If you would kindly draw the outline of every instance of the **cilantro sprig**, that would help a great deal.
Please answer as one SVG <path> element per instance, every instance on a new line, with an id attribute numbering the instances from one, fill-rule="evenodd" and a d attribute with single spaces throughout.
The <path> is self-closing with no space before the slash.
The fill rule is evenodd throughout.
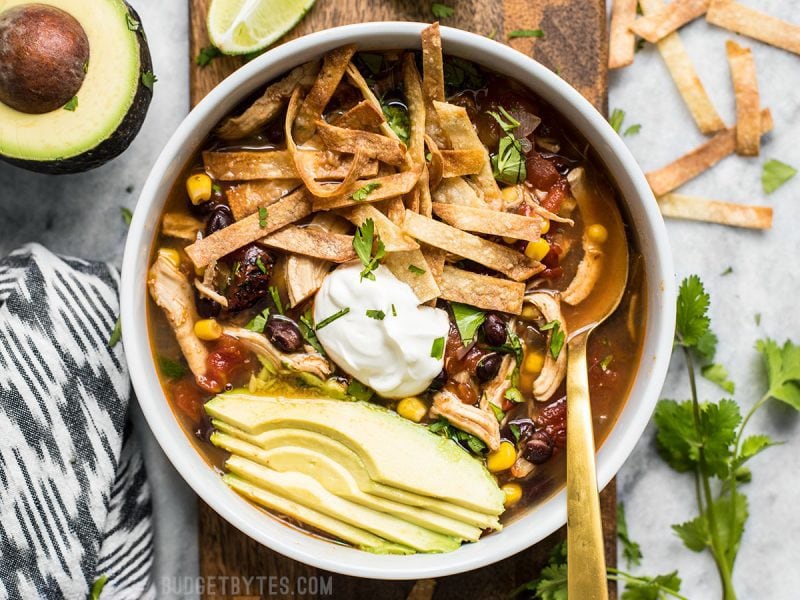
<path id="1" fill-rule="evenodd" d="M 494 178 L 504 183 L 515 185 L 525 180 L 527 176 L 526 158 L 520 140 L 515 137 L 514 132 L 521 124 L 502 107 L 498 107 L 499 112 L 487 111 L 496 120 L 505 134 L 498 143 L 498 152 L 491 157 Z"/>
<path id="2" fill-rule="evenodd" d="M 385 246 L 379 237 L 375 235 L 375 230 L 374 221 L 369 217 L 356 231 L 353 242 L 353 246 L 357 256 L 362 263 L 364 268 L 360 275 L 362 279 L 375 280 L 374 272 L 379 265 L 381 260 L 386 255 Z"/>

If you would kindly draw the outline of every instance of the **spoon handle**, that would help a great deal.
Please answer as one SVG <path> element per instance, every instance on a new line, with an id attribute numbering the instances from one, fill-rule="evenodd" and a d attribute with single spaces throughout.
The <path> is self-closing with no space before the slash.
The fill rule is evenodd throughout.
<path id="1" fill-rule="evenodd" d="M 590 331 L 586 330 L 574 336 L 568 343 L 567 390 L 567 471 L 568 547 L 568 598 L 583 600 L 608 600 L 608 593 L 602 527 L 595 463 L 595 449 L 587 370 L 587 342 Z"/>

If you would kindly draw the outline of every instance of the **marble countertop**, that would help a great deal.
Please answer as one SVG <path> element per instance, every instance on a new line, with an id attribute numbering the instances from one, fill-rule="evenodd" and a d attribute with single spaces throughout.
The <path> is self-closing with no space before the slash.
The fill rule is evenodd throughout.
<path id="1" fill-rule="evenodd" d="M 681 192 L 746 203 L 771 205 L 775 211 L 774 228 L 764 233 L 699 223 L 672 221 L 667 223 L 679 278 L 697 272 L 712 293 L 712 316 L 720 341 L 717 359 L 727 366 L 736 385 L 735 399 L 746 409 L 764 392 L 764 372 L 752 345 L 762 336 L 800 341 L 800 311 L 796 310 L 800 281 L 795 264 L 800 244 L 796 227 L 800 220 L 800 177 L 767 197 L 760 188 L 761 164 L 770 157 L 800 166 L 800 57 L 695 21 L 680 34 L 715 105 L 727 123 L 734 122 L 734 106 L 724 44 L 730 37 L 755 50 L 762 104 L 772 110 L 776 130 L 765 138 L 760 158 L 731 157 L 682 188 Z M 56 252 L 120 264 L 126 229 L 120 217 L 120 206 L 132 209 L 155 157 L 188 110 L 187 38 L 188 17 L 185 3 L 132 0 L 147 30 L 159 83 L 144 128 L 124 157 L 90 173 L 57 177 L 36 175 L 0 163 L 0 257 L 27 241 L 37 241 Z M 800 487 L 791 474 L 800 472 L 799 416 L 775 402 L 756 415 L 749 427 L 749 433 L 767 433 L 786 443 L 753 460 L 754 481 L 743 488 L 751 502 L 751 513 L 734 573 L 739 598 L 787 599 L 796 597 L 800 582 L 796 559 L 800 552 L 800 519 L 794 503 Z M 679 569 L 685 595 L 693 599 L 718 597 L 718 579 L 711 557 L 686 550 L 669 526 L 695 516 L 694 496 L 690 477 L 672 472 L 656 454 L 651 425 L 618 476 L 620 500 L 626 505 L 630 534 L 641 544 L 645 558 L 639 572 L 654 574 Z M 634 66 L 611 75 L 609 107 L 626 111 L 626 125 L 641 123 L 640 134 L 624 138 L 644 170 L 660 167 L 703 141 L 654 47 L 638 52 Z M 196 504 L 194 495 L 170 466 L 148 429 L 136 405 L 132 416 L 143 445 L 152 488 L 156 526 L 156 582 L 163 578 L 197 574 Z M 675 357 L 662 396 L 679 399 L 689 397 L 684 363 Z M 746 4 L 787 19 L 797 18 L 791 4 L 777 0 L 745 0 Z M 722 391 L 701 380 L 701 396 L 716 399 Z"/>

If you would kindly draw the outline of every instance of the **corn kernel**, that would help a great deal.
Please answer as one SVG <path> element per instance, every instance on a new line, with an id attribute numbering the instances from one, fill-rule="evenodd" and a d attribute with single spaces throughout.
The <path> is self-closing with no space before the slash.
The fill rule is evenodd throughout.
<path id="1" fill-rule="evenodd" d="M 520 316 L 523 320 L 532 321 L 538 318 L 541 314 L 537 308 L 531 304 L 524 304 L 523 308 Z"/>
<path id="2" fill-rule="evenodd" d="M 523 362 L 523 370 L 533 374 L 537 374 L 541 372 L 543 368 L 545 358 L 543 354 L 538 352 L 528 352 Z"/>
<path id="3" fill-rule="evenodd" d="M 549 232 L 551 225 L 551 221 L 546 219 L 545 220 L 544 219 L 540 228 L 540 234 L 543 235 Z"/>
<path id="4" fill-rule="evenodd" d="M 159 256 L 163 256 L 165 258 L 177 268 L 180 268 L 181 260 L 179 251 L 173 248 L 162 248 L 158 250 Z"/>
<path id="5" fill-rule="evenodd" d="M 487 460 L 487 467 L 490 472 L 500 472 L 508 469 L 513 465 L 516 460 L 516 450 L 514 445 L 507 441 L 502 441 L 498 449 L 488 454 Z"/>
<path id="6" fill-rule="evenodd" d="M 397 406 L 397 411 L 399 415 L 414 422 L 420 422 L 427 412 L 427 406 L 417 397 L 412 396 L 400 400 Z"/>
<path id="7" fill-rule="evenodd" d="M 508 507 L 514 505 L 521 499 L 522 493 L 522 489 L 520 485 L 516 483 L 510 482 L 501 486 L 501 489 L 505 495 L 504 506 Z"/>
<path id="8" fill-rule="evenodd" d="M 512 203 L 517 201 L 519 197 L 519 189 L 515 186 L 510 186 L 504 188 L 501 193 L 502 200 L 506 203 Z"/>
<path id="9" fill-rule="evenodd" d="M 194 328 L 195 336 L 202 340 L 209 341 L 218 340 L 222 335 L 222 326 L 214 319 L 204 319 L 196 322 Z"/>
<path id="10" fill-rule="evenodd" d="M 186 190 L 193 205 L 197 205 L 210 200 L 212 193 L 212 179 L 207 175 L 203 173 L 189 176 L 186 181 Z"/>
<path id="11" fill-rule="evenodd" d="M 514 244 L 518 241 L 517 238 L 509 237 L 503 237 L 502 239 L 504 243 L 510 245 Z"/>
<path id="12" fill-rule="evenodd" d="M 592 241 L 596 243 L 601 244 L 605 242 L 608 238 L 608 232 L 606 228 L 601 224 L 592 224 L 587 228 L 586 233 L 588 238 Z"/>
<path id="13" fill-rule="evenodd" d="M 539 240 L 528 243 L 525 249 L 525 255 L 534 260 L 540 261 L 550 252 L 550 244 L 544 239 L 540 238 Z"/>

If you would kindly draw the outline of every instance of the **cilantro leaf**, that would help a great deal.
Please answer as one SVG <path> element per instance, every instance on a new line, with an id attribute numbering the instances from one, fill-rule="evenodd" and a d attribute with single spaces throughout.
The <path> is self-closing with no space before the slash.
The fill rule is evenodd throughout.
<path id="1" fill-rule="evenodd" d="M 625 116 L 625 111 L 615 108 L 609 118 L 609 123 L 614 131 L 619 133 L 623 123 Z"/>
<path id="2" fill-rule="evenodd" d="M 710 298 L 698 276 L 692 275 L 683 280 L 680 287 L 677 302 L 676 329 L 676 341 L 681 345 L 688 348 L 694 348 L 705 360 L 712 360 L 715 353 L 717 340 L 710 328 L 710 319 L 707 314 L 710 303 Z"/>
<path id="3" fill-rule="evenodd" d="M 666 591 L 678 593 L 682 582 L 678 576 L 678 572 L 674 571 L 671 573 L 654 577 L 625 577 L 625 590 L 621 596 L 621 600 L 662 600 L 668 597 Z M 668 595 L 672 597 L 673 593 Z"/>
<path id="4" fill-rule="evenodd" d="M 617 507 L 617 535 L 623 546 L 623 555 L 627 562 L 628 566 L 641 564 L 642 555 L 640 546 L 630 538 L 628 530 L 624 507 L 624 503 L 619 503 Z"/>
<path id="5" fill-rule="evenodd" d="M 347 390 L 347 394 L 351 396 L 357 400 L 366 402 L 370 400 L 374 394 L 373 390 L 356 379 L 352 379 L 349 384 Z"/>
<path id="6" fill-rule="evenodd" d="M 129 227 L 132 221 L 133 215 L 131 210 L 125 207 L 121 207 L 120 210 L 123 221 Z"/>
<path id="7" fill-rule="evenodd" d="M 366 316 L 373 319 L 378 320 L 383 320 L 387 314 L 382 310 L 370 309 L 366 311 Z"/>
<path id="8" fill-rule="evenodd" d="M 623 135 L 624 137 L 638 135 L 641 129 L 641 124 L 634 124 L 629 126 L 624 130 Z"/>
<path id="9" fill-rule="evenodd" d="M 250 322 L 245 325 L 245 329 L 259 333 L 263 333 L 270 313 L 270 308 L 265 308 L 262 312 L 256 315 Z"/>
<path id="10" fill-rule="evenodd" d="M 141 77 L 141 81 L 142 85 L 151 91 L 153 91 L 154 85 L 158 80 L 154 73 L 151 71 L 147 71 L 142 73 Z"/>
<path id="11" fill-rule="evenodd" d="M 408 266 L 408 270 L 416 275 L 422 275 L 426 273 L 426 270 L 419 267 L 413 264 L 409 264 Z"/>
<path id="12" fill-rule="evenodd" d="M 222 52 L 216 47 L 212 45 L 201 49 L 195 59 L 195 64 L 201 67 L 205 67 L 213 60 L 221 56 L 222 56 Z"/>
<path id="13" fill-rule="evenodd" d="M 374 222 L 371 218 L 367 218 L 361 226 L 357 228 L 353 241 L 353 247 L 358 257 L 364 266 L 364 270 L 361 273 L 361 277 L 375 281 L 375 276 L 373 272 L 379 265 L 380 261 L 385 255 L 385 247 L 382 241 L 378 237 L 376 241 Z"/>
<path id="14" fill-rule="evenodd" d="M 126 23 L 129 30 L 134 32 L 139 30 L 140 26 L 140 22 L 128 12 L 125 16 L 126 18 Z"/>
<path id="15" fill-rule="evenodd" d="M 466 89 L 479 90 L 485 85 L 485 78 L 474 63 L 457 57 L 450 57 L 444 60 L 444 72 L 445 84 L 449 88 L 448 92 L 454 92 Z"/>
<path id="16" fill-rule="evenodd" d="M 455 302 L 451 302 L 451 307 L 458 331 L 459 331 L 462 341 L 465 346 L 469 345 L 473 340 L 479 327 L 482 325 L 486 317 L 485 312 L 472 306 Z"/>
<path id="17" fill-rule="evenodd" d="M 800 411 L 800 347 L 787 340 L 781 348 L 774 340 L 767 338 L 757 341 L 756 346 L 757 351 L 762 355 L 767 372 L 769 385 L 767 395 L 791 406 Z"/>
<path id="18" fill-rule="evenodd" d="M 451 17 L 455 13 L 455 9 L 444 4 L 435 2 L 431 4 L 431 11 L 434 17 L 438 19 L 441 18 L 447 18 Z"/>
<path id="19" fill-rule="evenodd" d="M 180 379 L 187 373 L 187 369 L 181 362 L 162 356 L 158 356 L 157 359 L 159 370 L 163 376 L 169 379 Z"/>
<path id="20" fill-rule="evenodd" d="M 111 348 L 115 347 L 121 339 L 122 331 L 121 324 L 121 320 L 117 317 L 114 328 L 108 342 L 108 346 Z"/>
<path id="21" fill-rule="evenodd" d="M 505 412 L 501 408 L 490 402 L 489 401 L 489 405 L 495 416 L 498 422 L 502 422 L 505 417 Z"/>
<path id="22" fill-rule="evenodd" d="M 772 440 L 768 435 L 760 434 L 748 436 L 743 442 L 739 454 L 736 458 L 736 468 L 738 468 L 748 460 L 767 448 L 773 446 L 780 444 Z"/>
<path id="23" fill-rule="evenodd" d="M 396 103 L 388 104 L 382 101 L 381 106 L 383 113 L 386 118 L 388 124 L 391 128 L 404 144 L 408 145 L 410 137 L 410 119 L 408 111 L 403 107 Z"/>
<path id="24" fill-rule="evenodd" d="M 552 330 L 551 333 L 549 345 L 549 349 L 551 354 L 554 359 L 558 359 L 558 358 L 566 340 L 566 334 L 561 329 L 561 323 L 556 319 L 555 321 L 551 321 L 540 327 L 540 331 L 545 331 Z"/>
<path id="25" fill-rule="evenodd" d="M 438 337 L 433 340 L 430 355 L 433 358 L 439 360 L 443 357 L 445 345 L 445 337 Z"/>
<path id="26" fill-rule="evenodd" d="M 268 221 L 268 209 L 262 206 L 258 208 L 259 223 L 259 227 L 263 229 L 267 227 Z"/>
<path id="27" fill-rule="evenodd" d="M 77 108 L 79 104 L 78 95 L 74 95 L 62 108 L 67 111 L 74 112 Z"/>
<path id="28" fill-rule="evenodd" d="M 536 596 L 542 600 L 568 600 L 567 591 L 567 567 L 566 562 L 562 564 L 550 565 L 543 568 L 535 588 Z"/>
<path id="29" fill-rule="evenodd" d="M 377 189 L 381 187 L 381 184 L 376 182 L 372 182 L 361 187 L 352 194 L 352 199 L 359 202 L 366 200 L 370 193 Z"/>
<path id="30" fill-rule="evenodd" d="M 324 356 L 326 354 L 316 335 L 313 319 L 313 314 L 309 308 L 299 319 L 299 327 L 302 335 L 306 342 L 314 348 L 318 352 Z"/>
<path id="31" fill-rule="evenodd" d="M 88 598 L 88 600 L 99 600 L 102 592 L 108 580 L 108 574 L 103 574 L 94 581 L 91 588 Z"/>
<path id="32" fill-rule="evenodd" d="M 701 372 L 704 378 L 716 384 L 729 393 L 733 394 L 735 390 L 735 384 L 727 378 L 729 377 L 727 370 L 723 365 L 714 363 L 702 367 Z"/>
<path id="33" fill-rule="evenodd" d="M 518 30 L 513 30 L 508 33 L 508 40 L 519 38 L 543 38 L 545 34 L 542 29 L 516 29 Z"/>
<path id="34" fill-rule="evenodd" d="M 735 496 L 727 495 L 720 498 L 713 502 L 713 512 L 718 531 L 721 546 L 731 565 L 738 551 L 746 520 L 748 516 L 748 502 L 746 497 L 738 492 Z M 709 529 L 709 513 L 707 508 L 703 513 L 691 521 L 671 526 L 688 548 L 696 552 L 700 552 L 711 547 L 711 537 Z"/>
<path id="35" fill-rule="evenodd" d="M 797 174 L 797 170 L 789 165 L 775 159 L 771 159 L 764 163 L 761 176 L 762 186 L 766 194 L 772 193 L 792 178 Z"/>
<path id="36" fill-rule="evenodd" d="M 361 72 L 362 71 L 366 70 L 370 76 L 378 75 L 382 69 L 384 60 L 382 54 L 367 52 L 358 52 L 354 58 L 354 62 Z"/>
<path id="37" fill-rule="evenodd" d="M 278 313 L 282 315 L 285 314 L 284 308 L 278 288 L 274 284 L 269 287 L 269 292 Z"/>
<path id="38" fill-rule="evenodd" d="M 325 318 L 316 325 L 316 330 L 323 328 L 349 313 L 351 308 L 346 307 Z"/>

